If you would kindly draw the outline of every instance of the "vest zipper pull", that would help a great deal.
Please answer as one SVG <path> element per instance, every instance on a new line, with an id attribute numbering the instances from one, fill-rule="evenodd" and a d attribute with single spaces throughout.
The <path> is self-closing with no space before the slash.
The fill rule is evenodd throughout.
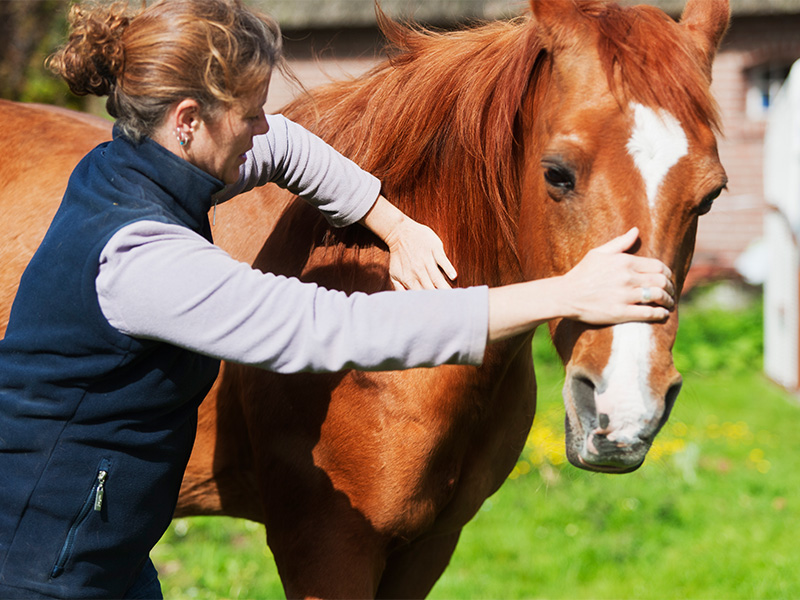
<path id="1" fill-rule="evenodd" d="M 94 504 L 94 511 L 101 511 L 104 497 L 104 486 L 108 473 L 107 471 L 103 470 L 98 472 L 97 481 L 96 492 Z"/>

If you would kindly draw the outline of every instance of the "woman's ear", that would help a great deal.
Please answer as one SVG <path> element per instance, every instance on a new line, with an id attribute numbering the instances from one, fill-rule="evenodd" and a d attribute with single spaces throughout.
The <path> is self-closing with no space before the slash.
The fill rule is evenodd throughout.
<path id="1" fill-rule="evenodd" d="M 200 121 L 200 105 L 196 100 L 188 98 L 178 103 L 172 112 L 172 124 L 181 146 L 188 144 L 191 140 L 192 135 Z"/>

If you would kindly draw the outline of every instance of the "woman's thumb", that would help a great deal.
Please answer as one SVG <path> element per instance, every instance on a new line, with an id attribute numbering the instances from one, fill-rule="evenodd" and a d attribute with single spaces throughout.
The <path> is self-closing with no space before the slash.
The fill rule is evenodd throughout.
<path id="1" fill-rule="evenodd" d="M 639 231 L 637 227 L 634 227 L 624 234 L 596 248 L 596 251 L 608 254 L 619 253 L 625 252 L 631 248 L 639 237 Z"/>

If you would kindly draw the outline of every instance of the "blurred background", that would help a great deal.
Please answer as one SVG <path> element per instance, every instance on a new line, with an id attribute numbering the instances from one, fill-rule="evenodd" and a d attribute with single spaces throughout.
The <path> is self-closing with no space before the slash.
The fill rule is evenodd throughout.
<path id="1" fill-rule="evenodd" d="M 432 593 L 435 598 L 800 598 L 796 525 L 800 514 L 800 408 L 798 403 L 800 315 L 800 68 L 791 69 L 800 56 L 800 0 L 732 0 L 733 22 L 715 63 L 713 89 L 724 119 L 718 148 L 730 179 L 729 189 L 701 221 L 696 253 L 681 308 L 681 324 L 674 357 L 686 380 L 674 413 L 639 472 L 623 476 L 592 475 L 567 466 L 563 448 L 562 369 L 543 331 L 537 333 L 533 348 L 539 383 L 539 411 L 528 444 L 509 480 L 466 528 L 452 563 Z M 168 598 L 281 598 L 282 590 L 260 525 L 231 519 L 198 518 L 177 520 L 153 554 Z M 282 23 L 290 66 L 307 89 L 332 79 L 359 75 L 382 58 L 382 39 L 376 27 L 374 0 L 247 0 Z M 55 104 L 104 115 L 103 101 L 75 97 L 43 68 L 43 59 L 64 41 L 69 0 L 0 0 L 0 98 Z M 380 5 L 389 16 L 447 29 L 482 20 L 520 15 L 526 4 L 504 0 L 383 0 Z M 275 113 L 299 91 L 295 84 L 274 79 L 267 108 Z M 684 0 L 647 0 L 678 18 Z"/>

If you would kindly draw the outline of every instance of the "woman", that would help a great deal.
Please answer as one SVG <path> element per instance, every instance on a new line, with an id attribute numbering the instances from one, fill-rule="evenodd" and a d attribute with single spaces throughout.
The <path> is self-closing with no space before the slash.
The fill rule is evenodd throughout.
<path id="1" fill-rule="evenodd" d="M 109 95 L 108 111 L 117 118 L 113 140 L 91 151 L 75 169 L 57 215 L 22 279 L 0 355 L 0 597 L 160 597 L 157 575 L 147 555 L 169 524 L 196 429 L 197 407 L 216 378 L 220 358 L 282 372 L 409 368 L 449 363 L 480 364 L 486 344 L 526 331 L 551 318 L 564 317 L 596 323 L 665 319 L 673 303 L 669 269 L 658 261 L 624 254 L 639 237 L 635 229 L 592 252 L 566 276 L 489 290 L 485 287 L 349 296 L 258 271 L 235 261 L 212 243 L 207 213 L 218 203 L 255 186 L 273 181 L 312 202 L 336 226 L 360 222 L 388 243 L 396 288 L 445 288 L 455 273 L 434 233 L 406 217 L 379 194 L 380 183 L 299 126 L 263 112 L 270 76 L 280 59 L 280 33 L 275 23 L 244 8 L 239 0 L 165 0 L 128 19 L 118 7 L 73 8 L 70 41 L 51 63 L 77 94 Z"/>

